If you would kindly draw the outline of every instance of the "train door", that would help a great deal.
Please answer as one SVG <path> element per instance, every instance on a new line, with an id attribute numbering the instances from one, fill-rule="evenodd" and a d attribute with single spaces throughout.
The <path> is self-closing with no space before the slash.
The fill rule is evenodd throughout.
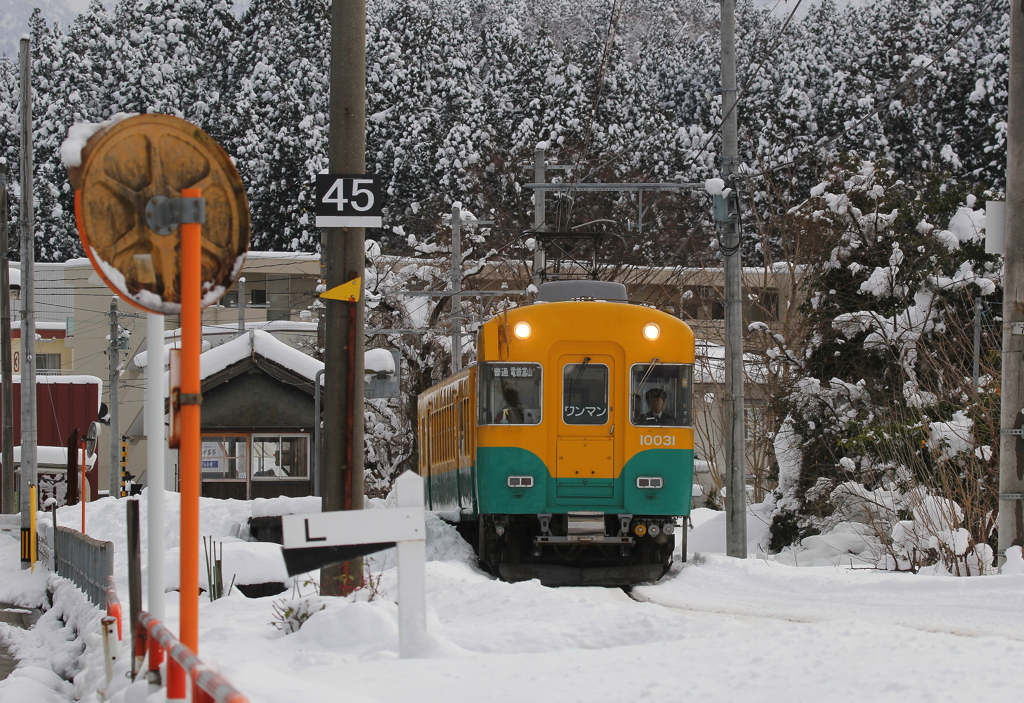
<path id="1" fill-rule="evenodd" d="M 557 425 L 556 452 L 556 499 L 561 503 L 569 505 L 598 504 L 610 503 L 614 498 L 614 458 L 616 454 L 616 410 L 612 402 L 612 390 L 616 385 L 614 358 L 610 355 L 594 354 L 564 354 L 559 357 L 557 367 L 560 373 L 561 410 Z"/>

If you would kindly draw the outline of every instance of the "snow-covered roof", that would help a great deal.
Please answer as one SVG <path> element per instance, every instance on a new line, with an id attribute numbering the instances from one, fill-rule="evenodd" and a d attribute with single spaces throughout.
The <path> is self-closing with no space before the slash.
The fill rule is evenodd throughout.
<path id="1" fill-rule="evenodd" d="M 37 465 L 41 466 L 65 468 L 67 465 L 67 447 L 41 446 L 37 446 Z M 21 458 L 21 445 L 13 447 L 13 459 L 15 463 L 20 464 Z M 96 462 L 97 456 L 95 453 L 90 455 L 87 460 L 87 466 L 91 466 Z M 77 451 L 77 466 L 81 465 L 84 450 L 80 448 Z"/>
<path id="2" fill-rule="evenodd" d="M 285 261 L 319 261 L 319 255 L 303 252 L 260 251 L 249 251 L 246 255 L 246 260 L 257 259 L 277 259 Z M 82 257 L 66 260 L 62 265 L 66 267 L 75 267 L 92 266 L 91 262 L 88 258 Z"/>
<path id="3" fill-rule="evenodd" d="M 100 386 L 102 391 L 103 382 L 99 377 L 88 375 L 74 375 L 42 374 L 36 374 L 36 384 L 79 384 L 90 385 L 92 384 Z M 14 375 L 12 383 L 20 383 L 20 375 Z"/>
<path id="4" fill-rule="evenodd" d="M 201 354 L 200 378 L 204 380 L 240 361 L 254 354 L 261 356 L 311 381 L 315 380 L 316 373 L 324 368 L 324 363 L 297 350 L 280 341 L 269 333 L 261 330 L 250 330 L 249 334 L 240 336 L 233 340 Z"/>

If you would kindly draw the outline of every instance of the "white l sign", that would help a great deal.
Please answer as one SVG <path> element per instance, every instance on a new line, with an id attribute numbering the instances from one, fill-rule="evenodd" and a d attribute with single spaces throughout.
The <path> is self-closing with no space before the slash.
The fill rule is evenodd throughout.
<path id="1" fill-rule="evenodd" d="M 397 509 L 344 511 L 282 516 L 283 549 L 292 549 L 425 540 L 425 517 L 423 508 L 399 508 Z"/>

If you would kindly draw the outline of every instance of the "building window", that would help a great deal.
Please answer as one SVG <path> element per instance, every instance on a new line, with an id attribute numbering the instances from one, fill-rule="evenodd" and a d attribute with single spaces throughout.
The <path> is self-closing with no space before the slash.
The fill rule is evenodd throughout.
<path id="1" fill-rule="evenodd" d="M 276 479 L 307 478 L 309 474 L 309 435 L 253 435 L 252 464 L 252 479 Z"/>
<path id="2" fill-rule="evenodd" d="M 230 291 L 225 294 L 221 301 L 221 305 L 228 308 L 236 308 L 238 305 L 238 290 L 233 290 L 235 291 Z"/>
<path id="3" fill-rule="evenodd" d="M 250 291 L 250 305 L 257 306 L 267 306 L 267 291 L 264 289 L 254 289 Z"/>
<path id="4" fill-rule="evenodd" d="M 203 436 L 201 455 L 202 480 L 244 480 L 247 476 L 247 454 L 248 438 L 244 435 L 237 436 Z"/>
<path id="5" fill-rule="evenodd" d="M 36 369 L 39 371 L 60 371 L 62 367 L 62 363 L 61 354 L 57 353 L 36 353 Z"/>

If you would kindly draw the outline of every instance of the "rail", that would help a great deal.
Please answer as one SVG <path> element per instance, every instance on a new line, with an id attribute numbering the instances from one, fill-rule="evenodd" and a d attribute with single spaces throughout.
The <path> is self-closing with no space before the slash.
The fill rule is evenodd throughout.
<path id="1" fill-rule="evenodd" d="M 148 612 L 142 611 L 134 627 L 134 654 L 137 660 L 149 653 L 149 681 L 160 681 L 159 668 L 165 652 L 170 656 L 169 667 L 175 662 L 192 680 L 192 703 L 249 703 L 248 699 L 219 674 L 205 665 L 194 652 L 174 637 L 168 629 Z M 169 681 L 166 697 L 168 701 L 185 699 L 185 690 L 171 690 L 176 685 Z"/>
<path id="2" fill-rule="evenodd" d="M 54 539 L 56 550 L 56 573 L 73 581 L 88 597 L 93 604 L 102 608 L 106 607 L 113 574 L 114 562 L 113 543 L 96 540 L 68 527 L 56 527 L 54 531 Z"/>

